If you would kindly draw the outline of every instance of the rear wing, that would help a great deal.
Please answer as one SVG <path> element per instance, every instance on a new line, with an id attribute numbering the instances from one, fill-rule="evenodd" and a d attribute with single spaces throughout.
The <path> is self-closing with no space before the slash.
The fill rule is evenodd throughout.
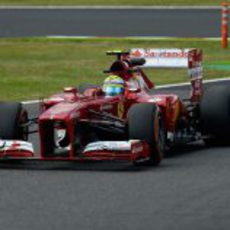
<path id="1" fill-rule="evenodd" d="M 130 50 L 130 58 L 145 58 L 145 64 L 141 67 L 152 68 L 188 68 L 188 75 L 190 79 L 191 83 L 191 94 L 190 99 L 192 103 L 199 103 L 203 95 L 203 83 L 202 79 L 203 79 L 202 56 L 202 51 L 199 49 L 151 49 L 135 48 Z"/>

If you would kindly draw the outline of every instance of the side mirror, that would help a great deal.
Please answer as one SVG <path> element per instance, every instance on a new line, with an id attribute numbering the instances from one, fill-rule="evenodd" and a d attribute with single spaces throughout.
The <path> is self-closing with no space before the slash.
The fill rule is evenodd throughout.
<path id="1" fill-rule="evenodd" d="M 79 93 L 77 88 L 75 87 L 65 87 L 64 89 L 64 93 L 72 93 L 76 98 L 78 94 Z"/>
<path id="2" fill-rule="evenodd" d="M 141 90 L 140 85 L 135 81 L 129 81 L 131 82 L 126 82 L 126 88 L 128 92 L 133 93 L 140 92 Z"/>
<path id="3" fill-rule="evenodd" d="M 79 98 L 79 92 L 77 88 L 75 87 L 65 87 L 64 89 L 64 93 L 69 94 L 67 95 L 72 95 L 70 96 L 71 100 L 75 100 Z"/>
<path id="4" fill-rule="evenodd" d="M 141 91 L 140 87 L 136 88 L 129 88 L 128 91 L 134 93 L 140 92 Z"/>

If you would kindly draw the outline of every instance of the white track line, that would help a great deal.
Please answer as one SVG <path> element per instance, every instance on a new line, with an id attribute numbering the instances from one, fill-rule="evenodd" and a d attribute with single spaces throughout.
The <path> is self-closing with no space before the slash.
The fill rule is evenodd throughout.
<path id="1" fill-rule="evenodd" d="M 162 89 L 166 88 L 164 89 L 178 87 L 188 86 L 192 84 L 189 82 L 184 82 L 186 83 L 170 84 L 158 86 L 154 87 L 157 89 Z M 202 81 L 206 84 L 219 82 L 230 81 L 230 77 L 226 78 L 214 79 L 207 80 Z"/>
<path id="2" fill-rule="evenodd" d="M 103 5 L 89 6 L 85 5 L 77 6 L 65 5 L 67 6 L 47 5 L 48 6 L 42 5 L 35 6 L 29 5 L 2 5 L 1 4 L 0 9 L 9 9 L 30 10 L 70 10 L 74 9 L 79 10 L 83 9 L 84 10 L 91 10 L 89 9 L 96 10 L 110 10 L 108 9 L 117 10 L 130 10 L 128 9 L 135 10 L 162 10 L 160 9 L 167 10 L 189 10 L 193 9 L 198 10 L 214 10 L 221 9 L 221 6 L 216 5 L 208 6 L 143 6 L 145 5 L 137 6 L 129 5 L 125 6 L 121 5 L 113 6 Z"/>
<path id="3" fill-rule="evenodd" d="M 154 87 L 157 89 L 164 89 L 178 87 L 189 86 L 190 84 L 190 82 L 184 82 L 186 83 L 170 84 L 158 86 Z M 204 80 L 204 82 L 205 84 L 219 82 L 230 81 L 230 77 L 228 78 L 222 78 L 218 79 Z M 34 100 L 30 101 L 23 101 L 22 103 L 26 105 L 36 104 L 42 101 L 40 100 Z"/>
<path id="4" fill-rule="evenodd" d="M 51 39 L 63 40 L 68 39 L 80 39 L 78 40 L 85 39 L 121 39 L 125 39 L 144 40 L 163 40 L 182 39 L 193 40 L 210 41 L 219 41 L 222 39 L 219 37 L 197 37 L 191 38 L 181 37 L 163 36 L 134 36 L 116 37 L 112 37 L 94 36 L 77 36 L 73 35 L 68 36 L 64 35 L 57 35 L 55 36 L 47 36 L 44 38 Z"/>

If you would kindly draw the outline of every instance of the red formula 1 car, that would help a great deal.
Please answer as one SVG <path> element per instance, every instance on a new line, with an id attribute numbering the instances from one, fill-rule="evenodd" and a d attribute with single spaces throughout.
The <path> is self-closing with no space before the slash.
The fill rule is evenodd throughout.
<path id="1" fill-rule="evenodd" d="M 65 88 L 63 93 L 54 95 L 44 101 L 42 105 L 42 112 L 37 119 L 40 148 L 39 160 L 76 160 L 80 161 L 91 160 L 124 160 L 139 164 L 157 165 L 163 157 L 165 149 L 180 143 L 188 143 L 200 139 L 209 140 L 224 140 L 230 121 L 228 113 L 230 94 L 223 89 L 213 90 L 217 99 L 224 95 L 223 103 L 217 103 L 213 98 L 213 103 L 209 103 L 211 92 L 207 92 L 203 99 L 202 71 L 201 64 L 202 54 L 200 50 L 194 49 L 187 51 L 186 58 L 191 80 L 191 94 L 189 100 L 183 101 L 175 94 L 154 94 L 154 85 L 145 74 L 141 66 L 145 64 L 146 60 L 142 58 L 137 58 L 129 53 L 116 51 L 107 53 L 118 57 L 106 72 L 113 75 L 118 76 L 124 80 L 124 93 L 114 96 L 106 96 L 101 86 L 89 86 L 77 88 L 73 87 Z M 28 121 L 27 114 L 20 103 L 9 103 L 1 102 L 0 110 L 0 159 L 35 159 L 32 144 L 26 141 L 30 124 L 35 121 Z M 224 115 L 217 115 L 220 106 Z"/>

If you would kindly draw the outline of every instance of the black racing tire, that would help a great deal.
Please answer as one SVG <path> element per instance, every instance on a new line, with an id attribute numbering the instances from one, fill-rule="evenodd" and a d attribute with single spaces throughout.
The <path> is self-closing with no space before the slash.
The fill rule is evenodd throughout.
<path id="1" fill-rule="evenodd" d="M 26 123 L 28 119 L 27 112 L 22 108 L 22 104 L 18 102 L 0 102 L 0 139 L 21 140 L 26 140 L 28 136 L 26 132 L 27 128 L 26 127 L 22 127 L 21 124 Z"/>
<path id="2" fill-rule="evenodd" d="M 210 136 L 211 137 L 203 140 L 209 146 L 223 145 L 230 144 L 230 87 L 226 86 L 215 86 L 206 90 L 203 97 L 200 107 L 201 121 L 201 130 L 204 135 Z"/>
<path id="3" fill-rule="evenodd" d="M 129 110 L 128 115 L 128 129 L 129 139 L 133 139 L 146 140 L 150 146 L 151 152 L 150 158 L 147 162 L 143 163 L 136 163 L 136 164 L 158 165 L 162 159 L 164 154 L 165 146 L 165 131 L 162 117 L 159 109 L 156 105 L 148 103 L 139 103 L 141 104 L 136 104 L 132 106 Z"/>

